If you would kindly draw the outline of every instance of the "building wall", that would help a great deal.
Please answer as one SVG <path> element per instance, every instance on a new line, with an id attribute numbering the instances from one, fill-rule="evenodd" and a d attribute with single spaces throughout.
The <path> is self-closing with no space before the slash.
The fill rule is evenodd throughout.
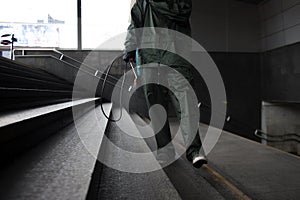
<path id="1" fill-rule="evenodd" d="M 268 140 L 262 141 L 267 144 L 281 149 L 290 152 L 299 154 L 299 136 L 300 130 L 299 121 L 300 111 L 299 107 L 300 103 L 300 92 L 299 94 L 300 83 L 300 0 L 269 0 L 260 5 L 261 21 L 261 25 L 262 57 L 262 62 L 261 66 L 262 70 L 262 98 L 264 102 L 262 105 L 262 130 L 268 134 Z"/>
<path id="2" fill-rule="evenodd" d="M 230 52 L 256 52 L 260 51 L 260 39 L 259 10 L 257 6 L 234 0 L 193 0 L 193 11 L 191 19 L 193 38 L 201 44 L 207 51 Z"/>
<path id="3" fill-rule="evenodd" d="M 260 11 L 261 31 L 261 36 L 262 50 L 266 51 L 292 44 L 300 41 L 300 0 L 267 0 L 259 6 Z"/>
<path id="4" fill-rule="evenodd" d="M 300 95 L 299 91 L 300 85 L 300 42 L 295 44 L 291 45 L 268 51 L 262 54 L 262 97 L 264 101 L 271 102 L 289 102 L 300 103 Z"/>
<path id="5" fill-rule="evenodd" d="M 300 63 L 299 59 L 300 55 L 300 0 L 266 0 L 260 6 L 261 25 L 262 51 L 263 49 L 262 58 L 262 95 L 264 101 L 273 102 L 300 102 L 300 95 L 298 92 L 300 84 Z"/>
<path id="6" fill-rule="evenodd" d="M 254 129 L 260 129 L 261 98 L 260 93 L 261 88 L 260 79 L 260 29 L 259 6 L 233 0 L 195 0 L 193 3 L 193 11 L 191 19 L 193 38 L 203 46 L 210 54 L 217 66 L 223 78 L 227 95 L 227 115 L 231 117 L 231 121 L 225 124 L 225 129 L 251 139 L 258 140 L 254 135 Z M 209 94 L 201 77 L 196 76 L 195 82 L 198 98 L 207 104 L 210 101 Z M 201 118 L 208 123 L 210 115 L 205 115 L 205 113 L 201 113 Z"/>
<path id="7" fill-rule="evenodd" d="M 218 67 L 224 81 L 227 97 L 227 113 L 231 120 L 225 124 L 225 129 L 242 136 L 254 140 L 259 140 L 254 134 L 255 130 L 260 128 L 260 123 L 261 101 L 260 90 L 261 86 L 260 55 L 256 53 L 215 53 L 211 53 L 213 59 Z"/>

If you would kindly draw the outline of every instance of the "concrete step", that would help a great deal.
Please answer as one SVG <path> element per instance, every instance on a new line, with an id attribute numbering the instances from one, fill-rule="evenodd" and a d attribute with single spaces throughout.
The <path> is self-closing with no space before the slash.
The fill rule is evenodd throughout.
<path id="1" fill-rule="evenodd" d="M 64 80 L 56 77 L 46 72 L 36 68 L 31 68 L 30 66 L 18 63 L 7 59 L 1 58 L 0 61 L 0 101 L 1 105 L 0 112 L 12 110 L 24 109 L 58 103 L 69 101 L 72 99 L 72 95 L 75 94 L 78 98 L 91 96 L 86 93 L 86 91 L 82 90 L 73 91 L 73 85 Z"/>
<path id="2" fill-rule="evenodd" d="M 0 87 L 0 97 L 5 99 L 6 98 L 20 98 L 25 97 L 23 98 L 30 97 L 54 97 L 54 96 L 58 98 L 63 97 L 67 97 L 65 96 L 71 97 L 72 92 L 73 93 L 77 95 L 75 96 L 79 96 L 81 94 L 87 94 L 82 91 L 63 90 L 47 89 L 36 89 L 26 88 L 6 87 Z"/>
<path id="3" fill-rule="evenodd" d="M 68 63 L 53 56 L 49 55 L 27 55 L 25 56 L 16 56 L 16 60 L 25 64 L 36 67 L 36 68 L 44 70 L 69 82 L 74 83 L 77 74 L 79 70 L 79 67 Z M 82 70 L 83 73 L 92 77 L 94 74 L 87 71 Z"/>
<path id="4" fill-rule="evenodd" d="M 269 200 L 278 199 L 299 199 L 300 193 L 300 158 L 295 156 L 238 136 L 232 134 L 228 132 L 224 131 L 213 150 L 208 154 L 208 164 L 199 169 L 193 168 L 191 164 L 186 160 L 184 155 L 170 165 L 158 171 L 139 174 L 122 172 L 99 164 L 101 171 L 97 177 L 99 191 L 94 193 L 93 199 L 144 199 L 149 197 L 151 199 L 165 199 L 172 195 L 178 195 L 181 199 L 241 199 L 245 200 L 254 199 L 264 199 Z M 133 127 L 126 127 L 127 131 L 131 130 L 129 135 L 119 128 L 118 124 L 112 124 L 108 133 L 110 142 L 122 149 L 131 152 L 145 152 L 145 149 L 156 149 L 155 137 L 147 138 L 145 142 L 131 135 L 139 136 L 132 132 L 137 129 Z M 111 163 L 116 162 L 116 166 L 130 167 L 130 169 L 135 169 L 135 166 L 131 159 L 121 154 L 122 151 L 112 148 L 108 148 L 99 156 L 107 156 L 107 160 L 111 160 Z M 175 134 L 179 127 L 178 120 L 170 120 L 171 132 Z M 206 124 L 200 124 L 200 132 L 205 133 L 208 127 Z M 172 142 L 176 146 L 180 147 L 182 144 L 175 138 Z M 135 120 L 141 126 L 148 125 Z M 177 198 L 172 196 L 172 200 Z"/>
<path id="5" fill-rule="evenodd" d="M 1 76 L 0 83 L 0 87 L 11 87 L 26 88 L 31 89 L 29 88 L 36 89 L 46 89 L 63 90 L 67 90 L 71 91 L 73 88 L 73 86 L 71 84 L 65 83 L 64 84 L 45 80 L 22 76 L 23 75 L 18 75 L 4 74 L 0 72 L 0 78 Z"/>
<path id="6" fill-rule="evenodd" d="M 93 177 L 93 187 L 90 191 L 88 199 L 177 199 L 197 199 L 212 200 L 210 199 L 222 200 L 231 197 L 231 199 L 238 199 L 231 195 L 227 194 L 226 196 L 220 193 L 211 182 L 207 181 L 203 176 L 212 177 L 209 173 L 205 171 L 200 175 L 195 173 L 196 171 L 188 161 L 183 156 L 179 157 L 177 161 L 166 167 L 161 166 L 155 158 L 155 152 L 153 155 L 154 160 L 144 154 L 146 158 L 140 157 L 140 161 L 138 160 L 133 161 L 135 154 L 131 156 L 122 154 L 120 149 L 128 152 L 139 153 L 146 153 L 151 151 L 155 145 L 155 141 L 149 142 L 155 138 L 147 138 L 147 140 L 136 137 L 141 136 L 146 133 L 138 133 L 136 127 L 130 127 L 134 124 L 132 118 L 138 124 L 142 126 L 147 125 L 146 123 L 133 117 L 128 115 L 124 109 L 122 121 L 115 123 L 110 123 L 106 134 L 108 138 L 104 138 L 102 147 L 98 157 L 110 164 L 110 166 L 103 165 L 99 162 Z M 158 165 L 157 170 L 143 173 L 137 169 L 147 169 L 149 165 L 153 166 Z M 111 166 L 118 166 L 123 168 L 123 172 L 112 168 Z M 137 173 L 131 173 L 125 171 L 129 169 Z M 126 134 L 123 130 L 131 131 Z M 111 143 L 119 148 L 114 148 Z M 101 168 L 101 172 L 97 173 Z M 120 126 L 124 127 L 121 130 Z"/>
<path id="7" fill-rule="evenodd" d="M 53 82 L 63 84 L 65 85 L 70 84 L 65 81 L 62 80 L 56 77 L 53 77 L 53 75 L 47 73 L 43 74 L 37 74 L 33 73 L 30 71 L 23 70 L 17 69 L 14 68 L 9 66 L 5 66 L 1 65 L 0 68 L 0 73 L 10 75 L 16 76 L 20 76 L 28 78 L 32 78 L 46 81 L 51 82 Z"/>
<path id="8" fill-rule="evenodd" d="M 19 71 L 24 73 L 24 75 L 27 74 L 31 74 L 32 76 L 41 77 L 46 80 L 48 80 L 48 79 L 56 82 L 60 82 L 64 83 L 65 81 L 55 76 L 54 76 L 43 70 L 32 67 L 34 66 L 27 65 L 23 63 L 19 62 L 15 60 L 13 61 L 9 59 L 2 57 L 0 57 L 0 66 L 1 70 L 6 70 L 2 68 L 8 68 L 9 73 L 13 73 L 15 71 Z"/>
<path id="9" fill-rule="evenodd" d="M 21 48 L 23 49 L 19 49 L 15 50 L 15 52 L 17 59 L 19 59 L 23 57 L 32 57 L 36 56 L 37 57 L 50 56 L 65 62 L 77 68 L 99 77 L 100 78 L 104 78 L 100 76 L 106 72 L 100 71 L 106 69 L 107 66 L 100 66 L 96 64 L 98 63 L 92 63 L 94 64 L 90 65 L 84 62 L 79 61 L 55 49 L 39 49 Z M 114 65 L 110 72 L 111 73 L 117 68 L 121 69 L 123 68 L 125 64 L 122 58 L 121 51 L 119 57 L 115 60 Z M 119 71 L 118 73 L 113 76 L 112 77 L 110 73 L 108 76 L 109 81 L 113 84 L 115 84 L 120 77 Z"/>
<path id="10" fill-rule="evenodd" d="M 81 91 L 68 91 L 62 90 L 34 89 L 14 88 L 0 87 L 0 111 L 16 110 L 36 107 L 46 105 L 58 103 L 65 102 L 72 100 L 72 95 L 74 94 L 78 97 L 87 98 L 89 95 Z"/>
<path id="11" fill-rule="evenodd" d="M 90 99 L 85 99 L 50 105 L 22 110 L 11 111 L 7 112 L 2 112 L 0 115 L 0 159 L 1 157 L 0 163 L 2 164 L 18 155 L 27 149 L 37 144 L 43 140 L 64 127 L 73 121 L 72 109 L 76 107 L 80 108 L 82 113 L 83 114 L 93 108 L 98 98 L 92 98 Z"/>
<path id="12" fill-rule="evenodd" d="M 70 83 L 70 84 L 74 84 L 75 81 L 78 74 L 78 78 L 83 82 L 79 87 L 84 88 L 82 89 L 90 90 L 98 84 L 100 80 L 100 78 L 94 75 L 94 74 L 87 71 L 79 68 L 62 60 L 59 59 L 52 56 L 44 55 L 37 55 L 33 56 L 16 56 L 16 60 L 17 60 L 28 65 L 34 66 L 39 69 L 41 69 Z"/>
<path id="13" fill-rule="evenodd" d="M 17 98 L 1 98 L 0 100 L 0 104 L 4 106 L 1 106 L 0 108 L 0 112 L 17 111 L 15 110 L 34 108 L 43 106 L 50 105 L 54 104 L 67 102 L 71 100 L 71 96 L 69 95 L 64 96 L 66 97 L 60 96 L 59 97 L 55 96 L 41 97 L 38 96 L 33 99 L 32 97 L 25 98 L 27 97 Z"/>
<path id="14" fill-rule="evenodd" d="M 0 172 L 0 191 L 2 199 L 46 199 L 50 200 L 59 199 L 85 199 L 87 195 L 93 171 L 96 163 L 96 158 L 91 154 L 97 154 L 102 143 L 102 139 L 108 121 L 104 117 L 99 106 L 95 109 L 84 113 L 80 118 L 76 119 L 76 126 L 72 123 L 66 127 L 59 130 L 45 141 L 41 142 L 30 150 L 24 153 L 13 162 L 3 167 Z M 83 130 L 86 144 L 94 147 L 92 152 L 88 152 L 77 133 L 78 129 Z M 104 109 L 108 114 L 111 108 L 111 104 L 105 104 Z M 38 133 L 43 134 L 42 128 Z M 47 128 L 54 125 L 52 122 Z M 95 118 L 96 113 L 97 119 Z"/>
<path id="15" fill-rule="evenodd" d="M 99 77 L 99 74 L 96 74 L 94 70 L 92 73 L 85 69 L 86 68 L 82 69 L 69 63 L 65 61 L 52 56 L 46 55 L 27 55 L 23 56 L 16 56 L 16 60 L 31 66 L 35 66 L 36 68 L 44 70 L 74 85 L 76 78 L 82 82 L 78 87 L 84 90 L 91 91 L 91 88 L 96 88 L 96 95 L 109 99 L 112 92 L 114 86 L 118 79 L 118 78 L 111 77 L 107 78 L 105 94 L 101 96 L 101 88 L 103 81 L 103 77 Z"/>
<path id="16" fill-rule="evenodd" d="M 88 199 L 101 199 L 105 200 L 112 199 L 132 199 L 136 200 L 141 199 L 156 199 L 160 200 L 169 199 L 185 199 L 222 200 L 224 199 L 221 194 L 206 181 L 202 176 L 194 176 L 192 166 L 187 161 L 181 158 L 175 163 L 172 166 L 145 173 L 129 173 L 125 171 L 121 171 L 99 164 L 98 171 L 101 166 L 101 174 L 92 178 L 99 180 L 97 186 L 93 186 L 99 190 L 91 193 Z M 131 152 L 150 152 L 149 148 L 145 142 L 129 136 L 121 130 L 115 123 L 111 123 L 109 129 L 108 135 L 109 141 L 121 149 Z M 127 165 L 131 162 L 130 157 L 120 155 L 120 150 L 112 149 L 107 146 L 99 156 L 106 156 L 105 160 L 111 160 L 111 162 L 119 163 L 119 166 L 123 166 L 128 169 L 125 165 Z M 104 140 L 103 146 L 104 148 L 108 141 Z M 132 169 L 135 168 L 134 163 L 132 163 Z M 139 165 L 143 165 L 140 162 Z"/>
<path id="17" fill-rule="evenodd" d="M 78 68 L 81 68 L 92 74 L 97 75 L 98 71 L 97 69 L 93 67 L 79 61 L 71 57 L 66 55 L 59 51 L 55 49 L 19 49 L 21 50 L 16 50 L 15 53 L 18 56 L 16 57 L 27 56 L 52 56 L 58 59 L 66 62 Z"/>

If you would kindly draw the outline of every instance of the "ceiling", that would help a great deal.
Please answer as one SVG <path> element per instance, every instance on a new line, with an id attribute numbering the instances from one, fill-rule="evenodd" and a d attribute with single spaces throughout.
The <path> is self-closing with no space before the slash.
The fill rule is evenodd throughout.
<path id="1" fill-rule="evenodd" d="M 236 1 L 241 1 L 246 3 L 255 4 L 257 5 L 258 4 L 266 0 L 238 0 Z"/>

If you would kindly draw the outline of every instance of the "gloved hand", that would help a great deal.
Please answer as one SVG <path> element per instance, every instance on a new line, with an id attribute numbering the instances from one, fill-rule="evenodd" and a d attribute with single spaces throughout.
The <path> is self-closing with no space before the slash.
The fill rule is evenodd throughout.
<path id="1" fill-rule="evenodd" d="M 123 56 L 123 60 L 127 63 L 130 61 L 131 62 L 135 62 L 135 51 L 131 51 L 129 52 L 125 52 Z"/>

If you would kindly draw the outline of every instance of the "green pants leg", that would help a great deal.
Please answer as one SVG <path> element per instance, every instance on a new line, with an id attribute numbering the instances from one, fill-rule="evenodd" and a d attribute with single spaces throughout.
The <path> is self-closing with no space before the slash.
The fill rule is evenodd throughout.
<path id="1" fill-rule="evenodd" d="M 181 122 L 181 129 L 185 144 L 190 144 L 187 147 L 186 155 L 187 159 L 191 161 L 194 155 L 199 154 L 202 146 L 198 131 L 196 133 L 192 133 L 192 130 L 198 130 L 198 121 L 196 122 L 193 116 L 195 112 L 195 108 L 191 107 L 191 100 L 188 94 L 187 90 L 192 89 L 187 86 L 186 81 L 183 80 L 183 76 L 184 76 L 186 80 L 192 82 L 190 71 L 183 68 L 175 68 L 182 76 L 177 73 L 172 73 L 168 72 L 162 78 L 167 81 L 168 87 L 172 88 L 172 92 L 166 88 L 156 84 L 151 84 L 144 87 L 148 108 L 156 104 L 159 104 L 164 107 L 167 112 L 168 108 L 168 103 L 171 102 L 176 112 L 177 117 Z M 156 127 L 156 125 L 163 121 L 161 113 L 152 113 L 151 120 L 155 122 L 151 124 L 156 134 L 156 140 L 158 149 L 162 148 L 168 144 L 171 140 L 171 134 L 168 120 L 166 119 L 163 127 Z M 151 76 L 151 79 L 157 77 L 157 69 L 146 69 L 148 70 L 143 70 L 143 74 L 147 77 Z M 161 80 L 157 80 L 158 83 Z M 157 129 L 162 128 L 159 130 Z"/>
<path id="2" fill-rule="evenodd" d="M 171 142 L 171 134 L 169 125 L 168 118 L 167 119 L 163 119 L 164 116 L 160 113 L 156 112 L 155 112 L 150 113 L 150 114 L 153 131 L 157 134 L 155 136 L 158 149 L 160 149 L 164 147 Z M 145 93 L 147 101 L 148 108 L 156 104 L 162 105 L 167 112 L 168 109 L 168 96 L 167 98 L 168 93 L 166 89 L 159 85 L 153 84 L 149 84 L 151 85 L 147 85 L 145 89 Z M 162 127 L 161 122 L 165 121 L 166 120 L 166 121 Z"/>
<path id="3" fill-rule="evenodd" d="M 187 150 L 186 151 L 186 156 L 189 161 L 192 161 L 193 156 L 200 154 L 204 155 L 204 151 L 200 149 L 202 145 L 199 134 L 198 129 L 199 116 L 197 119 L 198 109 L 197 105 L 191 105 L 197 101 L 197 99 L 192 99 L 192 97 L 188 91 L 193 89 L 187 85 L 186 79 L 192 87 L 193 81 L 191 73 L 189 69 L 181 67 L 172 67 L 179 73 L 168 73 L 168 78 L 167 78 L 169 86 L 175 93 L 169 92 L 170 99 L 174 108 L 176 112 L 177 117 L 181 122 L 181 129 L 185 142 Z M 193 131 L 197 130 L 196 133 Z"/>

